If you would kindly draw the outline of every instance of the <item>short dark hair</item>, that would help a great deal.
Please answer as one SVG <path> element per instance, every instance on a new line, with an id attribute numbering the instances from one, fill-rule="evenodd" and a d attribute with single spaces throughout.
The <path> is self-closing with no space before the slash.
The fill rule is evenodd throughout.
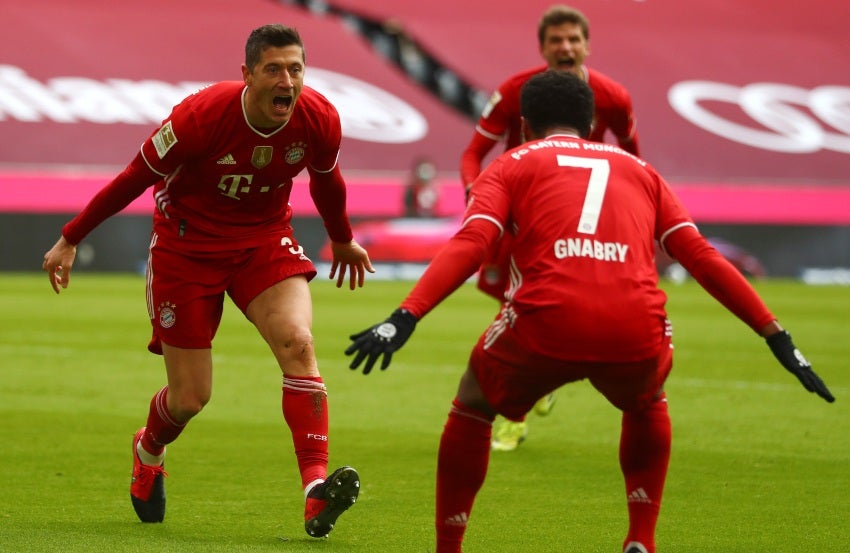
<path id="1" fill-rule="evenodd" d="M 582 138 L 588 136 L 591 128 L 594 112 L 594 100 L 593 93 L 588 84 L 571 72 L 548 70 L 531 77 L 522 87 L 520 101 L 522 115 L 531 131 L 538 136 L 544 135 L 548 129 L 557 126 L 566 126 L 577 130 Z"/>
<path id="2" fill-rule="evenodd" d="M 585 40 L 589 40 L 589 21 L 583 13 L 576 9 L 562 5 L 552 5 L 542 16 L 538 25 L 538 36 L 539 44 L 543 45 L 546 31 L 548 27 L 561 25 L 567 23 L 575 24 L 580 26 Z"/>
<path id="3" fill-rule="evenodd" d="M 300 35 L 296 29 L 279 24 L 268 24 L 255 29 L 251 32 L 247 40 L 245 48 L 245 64 L 251 71 L 259 63 L 262 53 L 266 48 L 273 47 L 283 47 L 293 45 L 301 46 L 302 52 L 302 61 L 305 61 L 304 47 Z"/>

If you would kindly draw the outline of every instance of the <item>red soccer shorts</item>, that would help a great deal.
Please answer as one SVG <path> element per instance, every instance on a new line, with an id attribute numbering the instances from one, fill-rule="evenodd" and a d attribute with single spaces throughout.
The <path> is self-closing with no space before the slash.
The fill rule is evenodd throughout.
<path id="1" fill-rule="evenodd" d="M 640 410 L 651 403 L 662 387 L 672 367 L 672 345 L 670 336 L 664 334 L 658 357 L 634 362 L 581 362 L 560 360 L 530 352 L 515 340 L 515 333 L 507 328 L 489 348 L 485 349 L 483 335 L 472 351 L 469 364 L 490 406 L 498 413 L 512 420 L 522 420 L 540 398 L 568 383 L 586 379 L 616 407 L 624 411 Z"/>
<path id="2" fill-rule="evenodd" d="M 205 349 L 210 348 L 221 319 L 225 292 L 244 314 L 250 302 L 262 292 L 278 282 L 297 275 L 303 276 L 309 281 L 316 276 L 316 268 L 292 236 L 282 235 L 267 243 L 243 250 L 215 252 L 188 251 L 182 243 L 177 246 L 155 236 L 151 243 L 147 271 L 147 303 L 154 334 L 147 348 L 153 353 L 162 354 L 161 342 L 177 347 L 191 349 Z"/>

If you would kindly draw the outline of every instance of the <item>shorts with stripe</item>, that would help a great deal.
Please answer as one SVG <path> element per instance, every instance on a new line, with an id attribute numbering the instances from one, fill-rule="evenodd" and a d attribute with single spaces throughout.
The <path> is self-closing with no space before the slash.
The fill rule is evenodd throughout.
<path id="1" fill-rule="evenodd" d="M 221 321 L 225 293 L 230 296 L 235 305 L 244 313 L 252 300 L 269 287 L 290 277 L 302 276 L 309 281 L 316 276 L 316 268 L 292 235 L 286 234 L 275 236 L 265 243 L 246 249 L 214 252 L 194 251 L 173 239 L 167 241 L 154 234 L 150 244 L 147 271 L 147 305 L 154 333 L 148 347 L 152 353 L 162 354 L 161 342 L 177 347 L 191 349 L 209 349 Z"/>
<path id="2" fill-rule="evenodd" d="M 469 366 L 491 407 L 498 413 L 512 420 L 522 420 L 539 399 L 565 384 L 586 379 L 618 409 L 626 411 L 640 410 L 649 405 L 661 390 L 672 367 L 672 331 L 665 320 L 666 328 L 663 333 L 657 356 L 639 361 L 614 362 L 586 361 L 569 361 L 533 353 L 529 348 L 517 341 L 516 335 L 509 326 L 494 340 L 485 333 L 479 340 L 471 354 Z"/>

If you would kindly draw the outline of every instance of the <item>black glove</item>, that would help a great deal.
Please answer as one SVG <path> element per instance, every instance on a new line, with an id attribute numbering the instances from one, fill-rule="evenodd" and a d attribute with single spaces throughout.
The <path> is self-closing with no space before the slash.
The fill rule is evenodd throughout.
<path id="1" fill-rule="evenodd" d="M 381 370 L 385 370 L 391 362 L 392 354 L 403 346 L 414 330 L 418 319 L 409 312 L 403 309 L 397 309 L 385 321 L 360 332 L 349 337 L 353 342 L 345 351 L 346 355 L 356 354 L 349 368 L 355 371 L 368 355 L 367 360 L 363 370 L 363 374 L 369 374 L 378 358 L 383 355 Z"/>
<path id="2" fill-rule="evenodd" d="M 784 330 L 767 338 L 766 341 L 773 354 L 785 368 L 796 376 L 807 390 L 817 394 L 831 404 L 835 399 L 819 376 L 813 371 L 810 364 L 796 347 L 787 331 Z"/>

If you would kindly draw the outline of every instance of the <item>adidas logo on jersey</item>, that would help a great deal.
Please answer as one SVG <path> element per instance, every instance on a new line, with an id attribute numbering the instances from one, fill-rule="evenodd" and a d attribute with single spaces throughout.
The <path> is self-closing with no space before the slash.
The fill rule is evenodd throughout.
<path id="1" fill-rule="evenodd" d="M 216 163 L 220 165 L 235 165 L 236 163 L 235 159 L 233 158 L 232 154 L 228 153 L 228 154 L 218 160 Z"/>
<path id="2" fill-rule="evenodd" d="M 448 526 L 453 526 L 464 527 L 467 525 L 468 519 L 467 513 L 461 511 L 461 513 L 449 517 L 445 519 L 444 523 Z"/>
<path id="3" fill-rule="evenodd" d="M 639 487 L 634 490 L 628 494 L 627 499 L 628 503 L 652 503 L 652 501 L 648 495 L 642 487 Z"/>

